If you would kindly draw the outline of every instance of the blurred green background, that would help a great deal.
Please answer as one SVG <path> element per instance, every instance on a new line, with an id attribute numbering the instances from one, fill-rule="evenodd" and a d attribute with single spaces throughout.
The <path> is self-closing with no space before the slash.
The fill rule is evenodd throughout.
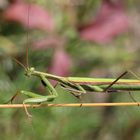
<path id="1" fill-rule="evenodd" d="M 137 0 L 78 0 L 38 0 L 32 0 L 28 1 L 18 0 L 0 0 L 0 103 L 6 102 L 18 91 L 22 89 L 36 92 L 43 95 L 47 95 L 38 78 L 29 78 L 24 75 L 24 71 L 19 65 L 14 62 L 12 58 L 16 58 L 26 66 L 26 48 L 29 47 L 29 65 L 34 67 L 38 70 L 62 76 L 70 76 L 116 78 L 126 70 L 131 70 L 138 75 L 140 75 L 140 59 L 139 55 L 140 51 L 140 31 L 139 22 L 140 24 L 139 8 L 140 2 Z M 140 107 L 134 107 L 84 107 L 60 108 L 56 107 L 32 109 L 29 110 L 33 117 L 31 122 L 27 119 L 23 109 L 0 109 L 0 138 L 3 140 L 31 140 L 29 139 L 38 140 L 97 140 L 140 140 Z M 128 93 L 97 94 L 97 93 L 82 95 L 82 102 L 121 102 L 132 101 Z M 66 91 L 62 89 L 58 85 L 57 90 L 60 96 L 53 103 L 77 103 L 81 102 Z M 27 97 L 21 96 L 17 97 L 14 103 L 21 103 Z M 140 100 L 139 91 L 131 94 L 136 100 Z M 135 78 L 133 75 L 129 74 L 124 78 Z M 53 80 L 51 84 L 55 84 Z"/>

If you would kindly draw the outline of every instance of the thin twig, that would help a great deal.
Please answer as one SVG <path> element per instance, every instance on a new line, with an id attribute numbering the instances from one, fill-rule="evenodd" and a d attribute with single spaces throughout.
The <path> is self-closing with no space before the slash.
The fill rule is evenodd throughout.
<path id="1" fill-rule="evenodd" d="M 31 108 L 29 107 L 33 108 L 48 107 L 99 107 L 104 106 L 106 107 L 109 106 L 107 107 L 112 106 L 138 106 L 139 103 L 140 105 L 140 102 L 118 102 L 116 103 L 81 103 L 83 104 L 79 103 L 70 103 L 66 104 L 68 103 L 60 104 L 28 104 L 24 105 L 28 108 Z M 22 108 L 25 106 L 22 104 L 0 104 L 0 108 Z"/>

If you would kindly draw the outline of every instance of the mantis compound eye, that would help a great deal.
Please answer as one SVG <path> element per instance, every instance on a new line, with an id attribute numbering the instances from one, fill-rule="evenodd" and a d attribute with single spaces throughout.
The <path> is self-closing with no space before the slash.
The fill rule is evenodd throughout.
<path id="1" fill-rule="evenodd" d="M 32 72 L 36 69 L 33 67 L 31 67 L 30 70 Z"/>
<path id="2" fill-rule="evenodd" d="M 29 68 L 26 70 L 26 71 L 25 75 L 29 77 L 34 73 L 35 68 L 33 67 Z"/>

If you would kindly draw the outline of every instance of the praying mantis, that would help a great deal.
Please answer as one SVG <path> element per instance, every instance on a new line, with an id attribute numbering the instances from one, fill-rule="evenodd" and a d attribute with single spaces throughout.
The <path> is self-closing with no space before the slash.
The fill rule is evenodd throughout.
<path id="1" fill-rule="evenodd" d="M 126 71 L 122 74 L 116 79 L 97 78 L 93 78 L 73 77 L 64 77 L 58 76 L 51 74 L 39 71 L 38 71 L 33 67 L 29 67 L 28 62 L 28 52 L 27 50 L 26 57 L 26 66 L 17 60 L 15 58 L 15 60 L 19 65 L 23 67 L 25 71 L 25 75 L 28 77 L 38 77 L 39 79 L 42 83 L 49 95 L 44 96 L 30 91 L 22 90 L 18 93 L 19 94 L 20 93 L 27 96 L 28 98 L 23 101 L 23 105 L 24 105 L 27 116 L 31 116 L 28 112 L 26 107 L 25 106 L 26 103 L 46 103 L 53 100 L 58 97 L 58 94 L 55 88 L 49 81 L 50 80 L 54 80 L 58 83 L 55 85 L 59 85 L 58 84 L 63 88 L 73 94 L 74 96 L 79 97 L 82 95 L 80 94 L 85 94 L 88 92 L 99 92 L 105 93 L 112 92 L 129 91 L 133 91 L 140 90 L 140 80 L 134 79 L 121 79 L 122 77 L 128 73 L 128 71 Z M 16 96 L 17 94 L 15 95 L 13 96 L 10 101 L 12 102 Z"/>

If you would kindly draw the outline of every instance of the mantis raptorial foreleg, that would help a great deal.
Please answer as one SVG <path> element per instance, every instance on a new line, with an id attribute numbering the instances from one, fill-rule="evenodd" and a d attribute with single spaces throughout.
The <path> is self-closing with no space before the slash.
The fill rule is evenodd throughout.
<path id="1" fill-rule="evenodd" d="M 39 94 L 28 91 L 25 91 L 23 90 L 19 92 L 21 93 L 31 98 L 28 99 L 25 99 L 23 102 L 23 103 L 25 110 L 27 116 L 30 117 L 31 115 L 29 114 L 25 105 L 27 103 L 41 103 L 54 100 L 58 95 L 55 89 L 50 83 L 46 77 L 42 75 L 40 75 L 40 78 L 42 82 L 45 87 L 45 88 L 49 93 L 50 95 L 45 96 L 39 95 Z M 17 95 L 17 92 L 16 95 L 11 98 L 11 100 L 12 102 Z"/>

